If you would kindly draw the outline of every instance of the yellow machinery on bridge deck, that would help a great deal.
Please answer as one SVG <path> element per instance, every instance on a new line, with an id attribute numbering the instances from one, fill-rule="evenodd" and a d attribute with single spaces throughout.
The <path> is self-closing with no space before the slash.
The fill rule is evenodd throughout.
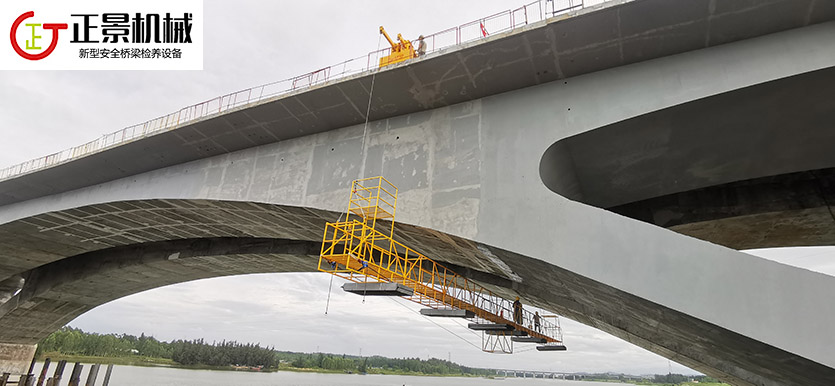
<path id="1" fill-rule="evenodd" d="M 465 315 L 474 322 L 470 324 L 470 328 L 482 331 L 482 350 L 489 352 L 512 353 L 512 341 L 544 344 L 536 348 L 542 351 L 553 351 L 564 350 L 559 323 L 555 316 L 540 317 L 537 327 L 534 315 L 528 311 L 524 311 L 521 320 L 514 320 L 512 303 L 393 239 L 398 189 L 382 176 L 353 181 L 345 221 L 326 223 L 318 269 L 355 283 L 364 283 L 369 288 L 368 284 L 384 284 L 393 285 L 400 290 L 393 294 L 436 310 L 461 310 L 457 316 Z"/>
<path id="2" fill-rule="evenodd" d="M 410 41 L 404 40 L 400 34 L 397 35 L 398 42 L 396 43 L 391 39 L 382 26 L 380 26 L 380 32 L 386 39 L 391 46 L 391 53 L 387 56 L 381 57 L 379 61 L 379 67 L 384 67 L 384 66 L 400 62 L 417 57 L 415 50 Z"/>

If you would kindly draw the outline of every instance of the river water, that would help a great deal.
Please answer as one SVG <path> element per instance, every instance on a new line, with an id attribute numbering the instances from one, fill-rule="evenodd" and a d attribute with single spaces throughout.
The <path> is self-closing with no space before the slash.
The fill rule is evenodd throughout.
<path id="1" fill-rule="evenodd" d="M 553 379 L 514 378 L 496 379 L 452 377 L 433 377 L 386 375 L 332 374 L 301 373 L 282 371 L 273 373 L 197 370 L 157 367 L 118 366 L 114 366 L 110 386 L 224 386 L 235 385 L 258 386 L 330 386 L 334 385 L 355 386 L 491 386 L 542 386 L 546 385 L 567 386 L 611 386 L 611 383 L 572 381 Z M 73 365 L 68 363 L 64 375 L 62 385 L 66 384 Z M 106 366 L 101 367 L 96 385 L 102 385 Z M 82 385 L 86 380 L 89 365 L 85 365 L 82 375 Z"/>

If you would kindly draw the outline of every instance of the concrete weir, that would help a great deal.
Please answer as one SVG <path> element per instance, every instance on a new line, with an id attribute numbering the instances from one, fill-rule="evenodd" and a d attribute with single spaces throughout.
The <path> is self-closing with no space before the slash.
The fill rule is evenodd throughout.
<path id="1" fill-rule="evenodd" d="M 0 181 L 0 342 L 6 345 L 32 345 L 84 312 L 114 299 L 151 288 L 200 278 L 260 272 L 315 272 L 325 222 L 340 218 L 352 179 L 382 174 L 400 189 L 394 238 L 498 293 L 576 320 L 729 383 L 748 386 L 835 385 L 835 301 L 835 278 L 769 261 L 693 237 L 714 240 L 710 230 L 725 224 L 725 239 L 751 246 L 798 245 L 829 242 L 834 223 L 825 221 L 829 188 L 778 205 L 753 199 L 726 206 L 721 200 L 695 200 L 704 191 L 745 193 L 770 185 L 768 192 L 813 192 L 812 182 L 777 185 L 767 181 L 829 181 L 818 172 L 835 168 L 831 150 L 831 82 L 835 58 L 835 3 L 809 0 L 772 0 L 763 2 L 640 0 L 612 2 L 379 70 L 367 128 L 364 113 L 351 107 L 368 101 L 371 72 L 250 105 L 53 166 Z M 727 221 L 751 215 L 775 226 L 758 237 L 732 237 Z M 810 218 L 804 233 L 782 226 L 781 217 Z"/>

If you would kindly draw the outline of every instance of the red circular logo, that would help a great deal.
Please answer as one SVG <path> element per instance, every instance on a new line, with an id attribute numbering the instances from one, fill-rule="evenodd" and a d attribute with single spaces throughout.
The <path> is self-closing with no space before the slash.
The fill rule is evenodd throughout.
<path id="1" fill-rule="evenodd" d="M 64 23 L 57 23 L 43 24 L 42 28 L 49 30 L 52 30 L 52 40 L 47 48 L 42 52 L 38 54 L 30 54 L 24 51 L 17 42 L 16 33 L 18 28 L 23 21 L 34 16 L 34 11 L 29 11 L 19 16 L 13 23 L 10 34 L 10 38 L 12 46 L 17 54 L 26 59 L 31 60 L 40 60 L 50 55 L 57 46 L 59 30 L 68 28 L 68 25 Z M 34 37 L 33 39 L 33 46 L 34 44 Z"/>

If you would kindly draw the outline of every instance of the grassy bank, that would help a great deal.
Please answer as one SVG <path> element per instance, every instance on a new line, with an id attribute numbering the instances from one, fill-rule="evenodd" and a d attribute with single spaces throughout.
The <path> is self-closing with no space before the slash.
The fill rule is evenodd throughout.
<path id="1" fill-rule="evenodd" d="M 83 363 L 112 364 L 117 365 L 163 367 L 167 367 L 183 369 L 229 371 L 243 371 L 230 366 L 182 365 L 170 359 L 138 356 L 120 357 L 108 357 L 76 355 L 69 355 L 52 352 L 41 355 L 38 360 L 42 361 L 49 357 L 53 364 L 61 360 L 65 360 L 70 363 L 78 362 Z M 317 368 L 297 368 L 283 362 L 278 369 L 266 369 L 260 372 L 288 371 L 292 372 L 313 373 L 336 374 L 345 374 L 344 370 L 333 370 Z M 465 376 L 470 376 L 465 374 L 453 374 L 449 375 L 437 374 L 428 374 L 415 372 L 401 371 L 386 369 L 369 369 L 368 374 L 391 375 L 430 376 L 456 377 Z"/>
<path id="2" fill-rule="evenodd" d="M 40 362 L 49 357 L 53 363 L 61 360 L 65 360 L 70 363 L 75 362 L 87 363 L 110 364 L 121 365 L 144 366 L 162 366 L 179 367 L 179 364 L 170 359 L 139 356 L 115 357 L 92 356 L 76 355 L 71 355 L 54 352 L 40 354 L 39 358 Z"/>
<path id="3" fill-rule="evenodd" d="M 232 366 L 185 365 L 176 362 L 171 359 L 139 356 L 119 357 L 86 356 L 84 355 L 70 355 L 52 352 L 44 354 L 38 358 L 39 362 L 49 357 L 53 364 L 61 360 L 65 360 L 69 363 L 77 362 L 95 364 L 108 364 L 132 366 L 161 367 L 166 367 L 182 369 L 205 370 L 230 371 L 251 371 L 247 370 L 237 369 Z M 271 370 L 263 370 L 262 372 L 277 371 L 273 369 Z"/>

